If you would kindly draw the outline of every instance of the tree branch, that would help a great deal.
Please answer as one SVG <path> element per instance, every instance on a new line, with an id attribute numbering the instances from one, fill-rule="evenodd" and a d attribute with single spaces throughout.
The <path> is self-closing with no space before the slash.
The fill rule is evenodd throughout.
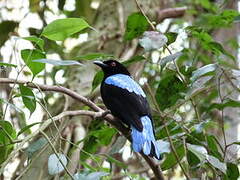
<path id="1" fill-rule="evenodd" d="M 162 10 L 158 10 L 157 13 L 157 19 L 160 23 L 161 22 L 165 19 L 169 18 L 173 18 L 182 17 L 185 13 L 187 9 L 187 7 L 178 7 L 176 8 L 167 8 Z"/>
<path id="2" fill-rule="evenodd" d="M 95 118 L 98 117 L 102 117 L 108 122 L 116 128 L 122 134 L 129 140 L 131 141 L 131 138 L 127 135 L 129 134 L 129 130 L 118 120 L 111 115 L 108 111 L 105 111 L 96 105 L 95 103 L 88 99 L 67 88 L 60 86 L 52 85 L 54 86 L 37 84 L 30 82 L 21 80 L 17 80 L 8 78 L 0 78 L 0 84 L 5 84 L 3 83 L 12 84 L 23 84 L 31 88 L 41 89 L 43 91 L 50 91 L 59 92 L 65 94 L 82 103 L 86 105 L 92 109 L 97 112 L 95 112 L 82 110 L 76 111 L 66 111 L 50 119 L 49 119 L 42 124 L 41 128 L 24 138 L 24 139 L 16 149 L 11 153 L 6 161 L 1 165 L 0 174 L 2 173 L 4 168 L 14 155 L 15 156 L 18 151 L 22 149 L 24 144 L 33 137 L 41 131 L 42 131 L 53 121 L 60 119 L 65 116 L 72 115 L 86 115 L 91 116 Z M 160 180 L 164 180 L 162 172 L 159 167 L 151 158 L 143 154 L 141 154 L 148 164 L 153 171 L 156 179 Z"/>

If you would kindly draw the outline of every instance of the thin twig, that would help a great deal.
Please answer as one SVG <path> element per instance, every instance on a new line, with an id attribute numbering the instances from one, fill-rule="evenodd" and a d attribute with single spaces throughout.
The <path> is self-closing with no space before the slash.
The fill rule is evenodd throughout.
<path id="1" fill-rule="evenodd" d="M 59 156 L 57 151 L 56 150 L 54 146 L 51 142 L 51 141 L 47 135 L 42 131 L 39 132 L 45 137 L 45 138 L 48 142 L 55 154 L 63 167 L 67 173 L 71 178 L 71 179 L 75 179 L 74 178 L 67 168 L 64 164 Z"/>
<path id="2" fill-rule="evenodd" d="M 222 109 L 221 112 L 221 128 L 223 136 L 224 144 L 224 154 L 223 158 L 225 159 L 226 156 L 227 144 L 225 131 L 224 124 L 224 109 Z M 221 88 L 220 84 L 221 82 L 221 78 L 223 74 L 223 70 L 222 73 L 219 75 L 217 83 L 218 87 L 218 92 L 221 103 L 222 104 L 224 100 L 221 93 Z"/>
<path id="3" fill-rule="evenodd" d="M 152 30 L 156 30 L 155 26 L 153 24 L 146 15 L 144 11 L 141 7 L 141 6 L 138 1 L 139 0 L 135 0 L 135 2 L 138 8 L 142 14 L 146 19 L 150 25 L 152 29 Z"/>
<path id="4" fill-rule="evenodd" d="M 19 84 L 24 84 L 28 87 L 33 88 L 39 88 L 43 91 L 50 91 L 59 92 L 67 95 L 71 97 L 77 101 L 82 103 L 86 105 L 96 112 L 79 110 L 81 111 L 68 111 L 64 112 L 59 115 L 52 118 L 54 121 L 60 119 L 65 116 L 70 115 L 86 115 L 94 117 L 102 117 L 108 122 L 112 125 L 122 134 L 129 140 L 131 141 L 131 139 L 128 135 L 129 131 L 120 121 L 115 118 L 110 114 L 105 115 L 105 111 L 99 107 L 93 102 L 85 97 L 84 97 L 69 89 L 61 86 L 54 86 L 46 85 L 34 84 L 30 82 L 21 80 L 18 80 L 6 78 L 0 78 L 0 84 L 6 83 L 10 84 L 14 83 Z M 24 144 L 34 137 L 38 134 L 40 129 L 43 131 L 52 121 L 53 120 L 49 119 L 43 123 L 41 127 L 30 135 L 24 138 L 24 140 L 20 143 L 18 148 L 17 148 L 11 153 L 6 161 L 1 165 L 0 174 L 4 172 L 4 168 L 11 159 L 15 156 L 18 151 L 23 149 Z M 154 161 L 150 157 L 142 155 L 152 170 L 153 170 L 155 177 L 161 180 L 163 176 L 161 170 L 155 165 Z"/>
<path id="5" fill-rule="evenodd" d="M 168 138 L 170 145 L 170 146 L 177 161 L 177 162 L 181 168 L 185 176 L 188 180 L 190 180 L 190 177 L 182 165 L 179 157 L 173 143 L 169 132 L 166 123 L 165 125 L 165 120 L 163 116 L 162 119 L 164 125 L 164 129 L 166 130 Z M 152 91 L 149 85 L 147 83 L 148 92 L 149 90 L 152 99 L 157 110 L 160 115 L 162 114 L 161 109 L 160 111 L 159 105 L 158 105 L 156 100 L 154 96 L 153 95 Z"/>

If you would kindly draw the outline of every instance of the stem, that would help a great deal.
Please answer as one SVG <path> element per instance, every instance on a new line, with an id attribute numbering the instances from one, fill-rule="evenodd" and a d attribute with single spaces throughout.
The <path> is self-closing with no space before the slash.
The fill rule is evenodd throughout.
<path id="1" fill-rule="evenodd" d="M 42 131 L 39 132 L 45 137 L 45 138 L 48 142 L 55 154 L 63 167 L 67 173 L 71 178 L 71 179 L 75 179 L 74 178 L 67 168 L 62 161 L 59 156 L 57 151 L 56 150 L 54 146 L 51 142 L 51 141 L 47 135 Z"/>
<path id="2" fill-rule="evenodd" d="M 139 0 L 135 0 L 135 2 L 138 8 L 142 14 L 146 19 L 150 25 L 152 29 L 152 30 L 156 30 L 155 26 L 153 24 L 146 15 L 142 8 L 141 7 L 141 6 L 138 1 Z"/>

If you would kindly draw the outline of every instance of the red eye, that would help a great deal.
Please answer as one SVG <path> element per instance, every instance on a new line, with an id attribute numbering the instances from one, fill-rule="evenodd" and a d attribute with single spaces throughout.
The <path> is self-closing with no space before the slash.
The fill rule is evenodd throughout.
<path id="1" fill-rule="evenodd" d="M 112 67 L 115 67 L 116 65 L 115 61 L 114 63 L 113 61 L 111 64 Z"/>

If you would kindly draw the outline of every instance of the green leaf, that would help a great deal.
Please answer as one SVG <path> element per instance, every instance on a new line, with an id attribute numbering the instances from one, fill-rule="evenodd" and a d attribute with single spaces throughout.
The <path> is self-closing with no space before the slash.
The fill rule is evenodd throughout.
<path id="1" fill-rule="evenodd" d="M 76 60 L 93 60 L 100 59 L 113 58 L 114 56 L 109 54 L 99 53 L 93 53 L 89 54 L 80 56 L 73 58 Z"/>
<path id="2" fill-rule="evenodd" d="M 24 105 L 28 108 L 31 113 L 33 113 L 35 111 L 36 107 L 36 100 L 34 94 L 31 89 L 23 85 L 19 85 L 20 91 Z"/>
<path id="3" fill-rule="evenodd" d="M 43 30 L 42 35 L 51 40 L 58 41 L 62 41 L 73 34 L 74 34 L 88 27 L 90 27 L 86 21 L 80 18 L 67 18 L 65 19 L 59 19 L 52 22 L 46 26 Z"/>
<path id="4" fill-rule="evenodd" d="M 200 161 L 196 155 L 190 151 L 188 149 L 187 154 L 187 160 L 190 167 L 191 168 L 195 168 L 199 166 L 200 165 Z"/>
<path id="5" fill-rule="evenodd" d="M 7 138 L 3 140 L 2 138 L 0 142 L 2 144 L 7 144 L 9 141 L 10 143 L 9 139 L 10 137 L 12 141 L 13 140 L 18 136 L 16 136 L 16 132 L 11 123 L 10 122 L 1 120 L 0 123 L 0 133 L 1 135 L 5 134 L 3 135 Z"/>
<path id="6" fill-rule="evenodd" d="M 45 54 L 38 50 L 34 49 L 30 50 L 32 49 L 26 49 L 21 51 L 21 56 L 25 63 L 29 68 L 31 71 L 33 75 L 34 78 L 38 73 L 39 73 L 45 68 L 45 64 L 44 64 L 37 62 L 33 62 L 33 60 L 42 59 L 46 58 Z"/>
<path id="7" fill-rule="evenodd" d="M 39 50 L 44 51 L 44 40 L 35 36 L 30 36 L 28 37 L 24 37 L 23 39 L 33 42 L 34 46 L 35 44 L 41 49 Z"/>
<path id="8" fill-rule="evenodd" d="M 183 133 L 182 126 L 175 122 L 176 121 L 170 120 L 166 123 L 166 125 L 167 127 L 171 136 L 178 136 L 176 135 L 181 134 Z M 167 137 L 168 136 L 166 130 L 165 131 L 165 126 L 161 126 L 160 128 L 156 128 L 156 135 L 157 139 L 162 139 Z M 157 120 L 159 120 L 158 118 Z"/>
<path id="9" fill-rule="evenodd" d="M 33 60 L 33 62 L 46 63 L 51 64 L 57 66 L 63 66 L 78 65 L 83 65 L 77 61 L 69 60 L 60 60 L 44 59 L 36 59 L 38 60 Z"/>
<path id="10" fill-rule="evenodd" d="M 27 147 L 26 152 L 28 156 L 28 158 L 32 159 L 31 158 L 33 157 L 34 153 L 41 149 L 48 143 L 46 139 L 42 137 L 37 140 L 33 142 Z"/>
<path id="11" fill-rule="evenodd" d="M 43 122 L 35 122 L 37 123 L 33 123 L 31 124 L 26 126 L 19 131 L 17 135 L 18 136 L 26 131 L 27 131 L 32 127 L 38 124 L 41 124 Z"/>
<path id="12" fill-rule="evenodd" d="M 207 44 L 207 48 L 211 50 L 212 50 L 212 52 L 218 55 L 222 54 L 221 53 L 227 56 L 234 61 L 235 61 L 235 57 L 226 51 L 220 43 L 216 42 L 210 42 Z"/>
<path id="13" fill-rule="evenodd" d="M 209 64 L 207 65 L 202 67 L 193 72 L 191 79 L 190 77 L 191 81 L 194 81 L 200 77 L 206 75 L 208 75 L 213 72 L 217 69 L 217 65 L 215 64 Z"/>
<path id="14" fill-rule="evenodd" d="M 229 180 L 237 180 L 239 177 L 240 176 L 238 166 L 235 164 L 231 163 L 227 163 L 227 170 L 226 175 L 228 179 Z"/>
<path id="15" fill-rule="evenodd" d="M 29 5 L 31 13 L 32 12 L 37 12 L 41 10 L 40 4 L 40 0 L 31 0 L 30 2 L 29 0 Z"/>
<path id="16" fill-rule="evenodd" d="M 207 156 L 207 150 L 202 146 L 190 144 L 187 144 L 187 149 L 193 153 L 199 160 L 201 162 L 205 161 Z"/>
<path id="17" fill-rule="evenodd" d="M 147 19 L 140 13 L 133 13 L 129 16 L 128 17 L 126 26 L 126 30 L 124 36 L 124 40 L 131 40 L 142 35 L 148 28 L 149 26 Z"/>
<path id="18" fill-rule="evenodd" d="M 98 71 L 94 77 L 93 81 L 92 82 L 92 91 L 94 91 L 97 87 L 97 86 L 101 84 L 102 80 L 103 80 L 104 74 L 102 71 Z"/>
<path id="19" fill-rule="evenodd" d="M 11 144 L 12 140 L 16 139 L 16 132 L 11 123 L 10 122 L 1 120 L 0 123 L 0 155 L 1 153 L 0 160 L 0 164 L 4 162 L 7 158 L 8 156 L 11 152 L 13 150 L 14 146 L 15 145 Z"/>
<path id="20" fill-rule="evenodd" d="M 162 78 L 158 85 L 158 87 L 156 93 L 156 99 L 158 103 L 161 110 L 163 110 L 170 107 L 176 103 L 177 101 L 178 100 L 183 98 L 184 97 L 183 94 L 186 90 L 187 89 L 182 81 L 177 78 L 175 74 L 169 74 Z"/>
<path id="21" fill-rule="evenodd" d="M 15 31 L 13 30 L 17 27 L 18 23 L 13 21 L 2 21 L 0 24 L 0 47 L 4 45 L 5 41 L 7 41 L 9 37 L 9 33 Z"/>
<path id="22" fill-rule="evenodd" d="M 128 168 L 127 167 L 127 165 L 122 162 L 121 162 L 114 158 L 108 155 L 104 154 L 103 155 L 107 157 L 107 161 L 110 161 L 108 162 L 113 163 L 118 166 L 124 169 Z"/>
<path id="23" fill-rule="evenodd" d="M 14 64 L 0 62 L 0 66 L 5 66 L 12 67 L 16 68 L 18 66 Z"/>
<path id="24" fill-rule="evenodd" d="M 227 107 L 238 108 L 240 107 L 240 101 L 236 101 L 231 99 L 228 99 L 226 102 L 222 103 L 212 103 L 210 107 L 209 106 L 209 111 L 216 108 L 217 109 L 222 110 Z"/>
<path id="25" fill-rule="evenodd" d="M 92 135 L 97 138 L 99 139 L 97 140 L 101 143 L 100 144 L 104 145 L 108 145 L 111 141 L 113 136 L 116 134 L 116 130 L 114 128 L 110 128 L 105 126 L 105 127 L 99 130 L 93 131 L 91 132 L 91 136 Z"/>
<path id="26" fill-rule="evenodd" d="M 210 153 L 209 151 L 209 154 L 214 156 L 221 160 L 222 159 L 223 159 L 221 155 L 218 150 L 217 141 L 218 140 L 214 137 L 216 136 L 210 135 L 208 136 L 207 137 L 207 142 L 209 149 Z"/>
<path id="27" fill-rule="evenodd" d="M 128 66 L 134 63 L 139 62 L 146 59 L 145 57 L 137 55 L 138 56 L 135 56 L 128 60 L 123 62 L 122 64 L 126 66 Z"/>
<path id="28" fill-rule="evenodd" d="M 164 171 L 169 169 L 176 165 L 177 163 L 177 161 L 172 151 L 171 153 L 167 154 L 165 159 L 161 165 L 161 169 Z M 176 148 L 177 154 L 180 160 L 184 157 L 185 152 L 184 147 L 182 144 L 181 146 Z"/>
<path id="29" fill-rule="evenodd" d="M 168 32 L 164 34 L 167 38 L 168 39 L 167 44 L 168 45 L 173 44 L 171 43 L 175 42 L 176 38 L 177 38 L 178 34 L 174 32 Z"/>

